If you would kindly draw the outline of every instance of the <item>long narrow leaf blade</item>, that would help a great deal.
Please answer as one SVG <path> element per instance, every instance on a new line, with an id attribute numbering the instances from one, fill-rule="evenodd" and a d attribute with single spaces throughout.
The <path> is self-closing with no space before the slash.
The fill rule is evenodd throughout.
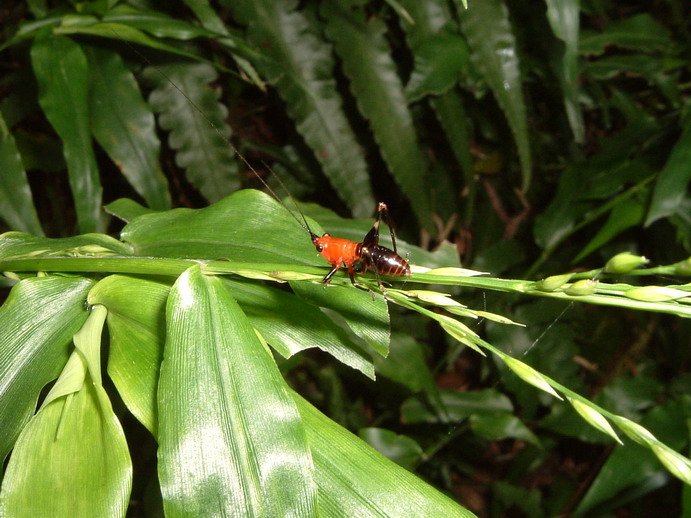
<path id="1" fill-rule="evenodd" d="M 386 26 L 380 19 L 367 19 L 364 9 L 350 9 L 342 2 L 333 0 L 323 3 L 320 13 L 327 19 L 327 35 L 334 43 L 335 49 L 342 61 L 344 70 L 350 81 L 350 88 L 357 101 L 360 112 L 368 120 L 382 155 L 392 175 L 410 201 L 419 221 L 431 229 L 430 188 L 426 183 L 428 164 L 419 144 L 405 96 L 402 83 L 391 55 L 391 49 L 385 38 Z"/>
<path id="2" fill-rule="evenodd" d="M 80 231 L 84 233 L 99 230 L 99 222 L 101 217 L 102 189 L 90 134 L 88 106 L 88 67 L 86 58 L 80 46 L 69 38 L 64 36 L 54 36 L 49 33 L 44 33 L 35 40 L 31 50 L 32 63 L 39 86 L 39 102 L 49 121 L 62 140 Z"/>
<path id="3" fill-rule="evenodd" d="M 239 188 L 238 169 L 233 149 L 225 139 L 230 136 L 230 128 L 225 122 L 228 110 L 217 101 L 221 93 L 211 87 L 211 83 L 217 79 L 217 73 L 210 65 L 202 63 L 179 63 L 146 69 L 145 76 L 156 86 L 149 98 L 149 103 L 159 115 L 159 125 L 170 132 L 169 144 L 176 152 L 176 164 L 185 170 L 188 180 L 197 187 L 204 197 L 211 202 L 215 202 Z"/>
<path id="4" fill-rule="evenodd" d="M 691 161 L 691 122 L 687 122 L 682 134 L 676 143 L 664 167 L 660 173 L 655 186 L 651 203 L 645 223 L 647 227 L 658 219 L 669 216 L 681 209 L 684 198 L 688 190 L 688 186 L 691 181 L 691 169 L 689 165 Z"/>
<path id="5" fill-rule="evenodd" d="M 159 472 L 166 516 L 312 516 L 315 512 L 316 488 L 312 480 L 312 462 L 299 414 L 273 359 L 256 336 L 236 302 L 232 299 L 219 279 L 202 276 L 196 265 L 184 273 L 171 290 L 167 308 L 167 337 L 159 384 Z"/>
<path id="6" fill-rule="evenodd" d="M 531 158 L 525 101 L 522 93 L 517 44 L 510 23 L 507 9 L 502 0 L 484 0 L 475 4 L 461 15 L 462 27 L 472 51 L 471 57 L 487 82 L 507 118 L 515 139 L 519 154 L 523 179 L 523 189 L 527 190 L 531 180 Z"/>
<path id="7" fill-rule="evenodd" d="M 0 217 L 5 220 L 12 229 L 32 233 L 38 235 L 43 235 L 43 231 L 37 215 L 28 181 L 16 143 L 5 122 L 4 118 L 0 114 L 0 172 Z"/>
<path id="8" fill-rule="evenodd" d="M 293 0 L 277 2 L 273 0 L 242 0 L 231 4 L 239 20 L 248 24 L 249 39 L 271 59 L 255 64 L 260 72 L 274 85 L 285 102 L 289 115 L 295 122 L 297 129 L 313 152 L 333 186 L 356 217 L 366 217 L 372 214 L 374 203 L 364 155 L 346 118 L 333 75 L 335 63 L 328 44 L 324 42 L 318 29 L 302 11 L 296 9 L 297 2 Z"/>
<path id="9" fill-rule="evenodd" d="M 109 50 L 86 46 L 85 50 L 89 64 L 91 89 L 90 94 L 91 124 L 93 134 L 101 146 L 116 164 L 133 187 L 147 202 L 150 208 L 163 210 L 171 208 L 171 201 L 168 189 L 168 183 L 161 170 L 158 158 L 160 150 L 160 143 L 157 137 L 153 113 L 143 98 L 137 86 L 133 75 L 126 67 L 118 54 Z"/>

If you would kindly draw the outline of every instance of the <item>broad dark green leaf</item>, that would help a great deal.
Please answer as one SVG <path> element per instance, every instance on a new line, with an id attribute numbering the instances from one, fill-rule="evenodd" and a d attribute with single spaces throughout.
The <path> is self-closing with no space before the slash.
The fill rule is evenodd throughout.
<path id="1" fill-rule="evenodd" d="M 83 328 L 74 337 L 76 347 L 62 374 L 47 397 L 44 405 L 24 429 L 16 444 L 6 471 L 2 488 L 2 508 L 0 512 L 3 516 L 24 517 L 47 516 L 58 517 L 95 516 L 124 517 L 128 506 L 132 476 L 132 467 L 125 437 L 101 382 L 100 363 L 101 333 L 106 314 L 105 307 L 93 308 Z"/>
<path id="2" fill-rule="evenodd" d="M 163 354 L 163 346 L 165 339 L 165 307 L 171 285 L 160 282 L 119 275 L 111 275 L 94 286 L 89 295 L 89 304 L 101 304 L 108 309 L 107 323 L 110 340 L 110 352 L 108 360 L 108 373 L 123 400 L 132 414 L 155 436 L 158 424 L 156 397 L 160 364 Z"/>
<path id="3" fill-rule="evenodd" d="M 273 0 L 243 0 L 227 3 L 242 23 L 248 24 L 248 37 L 257 48 L 261 48 L 270 59 L 254 64 L 267 80 L 273 84 L 284 101 L 289 115 L 295 122 L 297 129 L 313 152 L 333 186 L 356 217 L 366 217 L 375 207 L 364 156 L 343 111 L 342 101 L 337 91 L 333 74 L 335 64 L 330 47 L 321 37 L 320 30 L 302 10 L 296 10 L 297 0 L 285 0 L 277 2 Z"/>
<path id="4" fill-rule="evenodd" d="M 517 45 L 509 19 L 509 13 L 504 3 L 500 0 L 483 0 L 461 14 L 461 22 L 462 28 L 467 37 L 471 52 L 471 58 L 476 66 L 480 70 L 507 118 L 517 145 L 523 178 L 522 187 L 527 190 L 531 181 L 531 156 L 525 103 L 522 91 Z"/>
<path id="5" fill-rule="evenodd" d="M 422 517 L 429 518 L 474 517 L 474 515 L 413 474 L 384 457 L 370 446 L 325 416 L 297 394 L 293 394 L 304 423 L 315 465 L 315 477 L 318 487 L 320 517 L 331 518 L 353 517 L 364 518 Z"/>
<path id="6" fill-rule="evenodd" d="M 31 57 L 34 71 L 39 84 L 39 102 L 47 118 L 63 142 L 65 160 L 67 161 L 70 184 L 75 203 L 79 227 L 82 233 L 92 232 L 100 229 L 103 214 L 101 210 L 102 190 L 90 134 L 88 104 L 88 67 L 86 58 L 80 46 L 67 37 L 54 35 L 44 32 L 35 39 L 31 52 Z"/>
<path id="7" fill-rule="evenodd" d="M 316 514 L 316 487 L 312 478 L 312 462 L 306 437 L 296 405 L 270 354 L 258 339 L 253 328 L 219 279 L 202 275 L 196 265 L 186 271 L 177 281 L 169 295 L 166 313 L 166 342 L 158 389 L 159 415 L 159 474 L 166 516 L 312 516 Z"/>
<path id="8" fill-rule="evenodd" d="M 198 259 L 224 259 L 240 261 L 294 264 L 323 264 L 307 234 L 281 205 L 268 195 L 254 190 L 244 190 L 235 193 L 208 207 L 196 210 L 180 209 L 138 217 L 123 229 L 121 238 L 134 247 L 138 255 L 166 257 L 186 257 Z M 320 230 L 314 223 L 309 222 L 315 232 Z"/>
<path id="9" fill-rule="evenodd" d="M 33 233 L 37 235 L 43 235 L 43 230 L 37 215 L 28 181 L 15 140 L 5 123 L 4 118 L 0 114 L 0 172 L 0 215 L 12 229 Z"/>
<path id="10" fill-rule="evenodd" d="M 369 444 L 383 455 L 397 464 L 408 469 L 412 469 L 420 462 L 423 457 L 423 451 L 420 445 L 413 439 L 405 435 L 399 434 L 386 429 L 370 427 L 370 428 L 359 429 L 358 436 Z"/>
<path id="11" fill-rule="evenodd" d="M 238 168 L 233 147 L 226 139 L 230 136 L 230 128 L 226 122 L 227 108 L 218 102 L 221 92 L 211 86 L 218 76 L 214 68 L 204 63 L 180 63 L 149 68 L 144 72 L 148 81 L 156 85 L 149 98 L 149 103 L 158 114 L 160 126 L 170 132 L 168 145 L 176 151 L 176 164 L 185 170 L 188 180 L 195 185 L 207 200 L 215 202 L 239 188 Z"/>
<path id="12" fill-rule="evenodd" d="M 95 47 L 85 47 L 90 73 L 90 97 L 91 127 L 95 138 L 121 171 L 128 181 L 153 209 L 164 210 L 171 207 L 171 203 L 167 181 L 161 170 L 158 158 L 160 151 L 160 143 L 157 137 L 153 113 L 142 97 L 133 75 L 127 68 L 118 54 L 108 50 Z"/>
<path id="13" fill-rule="evenodd" d="M 474 414 L 490 414 L 498 412 L 513 412 L 513 406 L 508 397 L 493 388 L 477 391 L 468 392 L 446 391 L 440 391 L 440 403 L 424 403 L 417 398 L 411 398 L 405 401 L 402 407 L 402 414 L 405 421 L 410 423 L 427 422 L 454 422 L 464 420 Z"/>
<path id="14" fill-rule="evenodd" d="M 319 348 L 350 367 L 357 369 L 370 378 L 374 380 L 374 368 L 370 355 L 361 344 L 355 341 L 316 306 L 305 302 L 293 294 L 268 286 L 232 279 L 224 279 L 224 284 L 250 320 L 252 324 L 271 345 L 284 357 L 288 358 L 300 351 L 310 348 Z M 315 286 L 324 291 L 324 286 L 293 282 L 292 287 L 301 295 L 300 286 Z M 351 288 L 332 287 L 331 290 L 338 288 L 338 292 L 355 292 Z M 339 299 L 333 293 L 330 299 Z M 388 337 L 388 320 L 385 329 Z"/>
<path id="15" fill-rule="evenodd" d="M 4 459 L 17 438 L 20 431 L 33 412 L 39 393 L 43 386 L 56 377 L 67 360 L 68 346 L 73 336 L 88 316 L 84 306 L 87 293 L 93 282 L 82 278 L 45 277 L 24 280 L 14 286 L 7 300 L 0 310 L 0 410 L 0 459 Z"/>
<path id="16" fill-rule="evenodd" d="M 563 88 L 563 97 L 567 115 L 576 142 L 581 143 L 585 140 L 585 128 L 579 101 L 580 90 L 578 82 L 579 78 L 578 55 L 580 15 L 580 0 L 547 0 L 547 17 L 555 36 L 564 42 L 564 50 L 560 57 L 557 73 Z"/>
<path id="17" fill-rule="evenodd" d="M 330 0 L 322 4 L 320 12 L 327 22 L 326 29 L 327 36 L 333 41 L 335 50 L 341 59 L 344 71 L 350 81 L 350 89 L 357 102 L 360 112 L 368 121 L 380 151 L 394 179 L 408 198 L 419 221 L 424 226 L 431 230 L 431 205 L 429 197 L 430 188 L 425 181 L 429 165 L 418 141 L 401 80 L 398 75 L 390 46 L 385 38 L 386 26 L 379 18 L 368 18 L 365 10 L 359 7 L 351 8 L 346 3 Z"/>
<path id="18" fill-rule="evenodd" d="M 649 226 L 658 219 L 672 215 L 682 207 L 682 202 L 687 195 L 689 183 L 691 179 L 691 141 L 691 118 L 687 118 L 687 122 L 682 133 L 669 156 L 665 165 L 659 175 L 654 188 L 651 203 L 646 216 L 645 225 Z"/>

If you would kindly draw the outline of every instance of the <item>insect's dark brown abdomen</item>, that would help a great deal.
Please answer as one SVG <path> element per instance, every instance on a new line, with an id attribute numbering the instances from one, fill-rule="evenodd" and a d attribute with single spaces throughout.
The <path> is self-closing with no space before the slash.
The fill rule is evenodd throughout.
<path id="1" fill-rule="evenodd" d="M 410 267 L 408 262 L 403 258 L 393 251 L 387 248 L 379 246 L 368 247 L 369 256 L 368 257 L 363 254 L 366 264 L 369 269 L 375 269 L 380 275 L 393 276 L 401 276 L 410 274 Z"/>

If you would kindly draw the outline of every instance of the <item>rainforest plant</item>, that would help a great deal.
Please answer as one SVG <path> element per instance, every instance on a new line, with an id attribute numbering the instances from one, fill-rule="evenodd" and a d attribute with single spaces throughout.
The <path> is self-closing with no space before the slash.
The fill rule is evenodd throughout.
<path id="1" fill-rule="evenodd" d="M 519 511 L 528 516 L 599 513 L 629 505 L 668 501 L 670 514 L 680 513 L 691 476 L 688 448 L 688 318 L 691 314 L 689 197 L 688 38 L 684 39 L 683 2 L 668 2 L 666 12 L 620 11 L 605 2 L 548 1 L 543 5 L 483 1 L 465 8 L 460 2 L 222 1 L 217 4 L 189 0 L 174 8 L 158 2 L 17 3 L 0 45 L 7 67 L 2 82 L 0 214 L 10 230 L 0 238 L 0 261 L 9 293 L 0 311 L 0 447 L 5 460 L 0 503 L 2 516 L 204 516 L 222 514 L 276 516 L 466 516 Z M 314 232 L 362 241 L 379 198 L 390 206 L 413 273 L 403 281 L 358 275 L 363 291 L 338 274 L 327 288 L 320 283 L 328 269 L 293 216 L 298 206 L 245 187 L 262 186 L 258 174 L 278 192 L 313 202 L 298 204 Z"/>

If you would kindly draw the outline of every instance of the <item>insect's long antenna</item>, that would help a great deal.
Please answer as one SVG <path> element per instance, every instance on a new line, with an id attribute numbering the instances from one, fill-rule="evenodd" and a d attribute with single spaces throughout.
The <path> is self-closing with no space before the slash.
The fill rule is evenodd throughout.
<path id="1" fill-rule="evenodd" d="M 295 200 L 293 199 L 284 183 L 278 175 L 274 175 L 284 191 L 291 197 L 293 204 L 300 214 L 302 221 L 291 211 L 287 207 L 274 191 L 249 162 L 239 151 L 232 142 L 220 129 L 183 90 L 176 85 L 165 72 L 151 62 L 146 56 L 141 53 L 131 44 L 127 40 L 121 39 L 115 30 L 111 29 L 118 39 L 123 42 L 149 66 L 151 67 L 183 96 L 198 113 L 213 129 L 231 148 L 235 154 L 255 175 L 274 198 L 281 204 L 303 229 L 307 231 L 314 240 L 317 236 L 310 228 L 305 216 Z M 272 172 L 271 168 L 263 162 L 261 163 Z"/>

